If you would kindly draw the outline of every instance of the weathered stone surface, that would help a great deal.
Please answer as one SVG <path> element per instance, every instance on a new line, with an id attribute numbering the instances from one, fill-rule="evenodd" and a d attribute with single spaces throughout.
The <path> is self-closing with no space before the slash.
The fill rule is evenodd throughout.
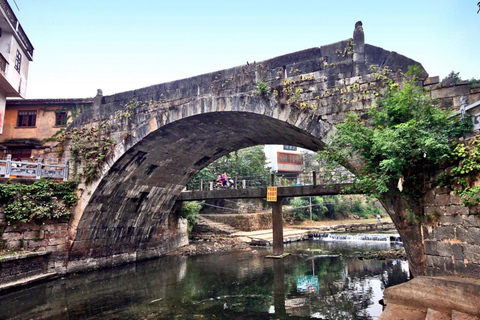
<path id="1" fill-rule="evenodd" d="M 451 314 L 454 309 L 472 316 L 480 316 L 480 297 L 477 292 L 480 292 L 480 280 L 471 278 L 449 277 L 417 277 L 403 284 L 388 288 L 384 291 L 384 300 L 388 306 L 390 303 L 401 306 L 422 310 L 433 309 L 442 313 Z"/>
<path id="2" fill-rule="evenodd" d="M 476 244 L 480 243 L 480 228 L 471 227 L 469 228 L 458 228 L 457 231 L 457 239 L 460 241 L 465 242 L 469 244 Z"/>

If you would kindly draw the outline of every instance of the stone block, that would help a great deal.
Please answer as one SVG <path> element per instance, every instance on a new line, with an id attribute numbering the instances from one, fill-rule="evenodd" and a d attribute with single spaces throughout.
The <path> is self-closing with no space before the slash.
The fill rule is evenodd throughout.
<path id="1" fill-rule="evenodd" d="M 468 243 L 469 244 L 479 244 L 480 242 L 480 228 L 470 227 L 468 228 L 461 227 L 457 228 L 457 234 L 456 236 L 457 240 Z"/>
<path id="2" fill-rule="evenodd" d="M 437 194 L 435 198 L 434 203 L 437 206 L 445 206 L 450 205 L 450 194 L 446 193 L 444 194 Z"/>
<path id="3" fill-rule="evenodd" d="M 20 232 L 6 232 L 2 235 L 1 239 L 6 241 L 10 241 L 23 239 L 23 234 Z"/>
<path id="4" fill-rule="evenodd" d="M 438 269 L 444 271 L 445 269 L 445 264 L 446 258 L 444 257 L 434 256 L 430 256 L 431 261 L 431 266 L 436 269 Z M 451 258 L 450 259 L 451 261 Z"/>
<path id="5" fill-rule="evenodd" d="M 451 316 L 449 313 L 445 313 L 434 310 L 429 308 L 427 311 L 427 316 L 426 314 L 425 320 L 451 320 Z"/>
<path id="6" fill-rule="evenodd" d="M 480 320 L 480 317 L 475 316 L 465 313 L 456 310 L 452 310 L 451 320 Z"/>
<path id="7" fill-rule="evenodd" d="M 434 202 L 435 198 L 435 194 L 434 190 L 428 190 L 424 197 L 423 198 L 424 203 L 428 205 L 428 204 L 432 205 Z"/>
<path id="8" fill-rule="evenodd" d="M 439 217 L 439 223 L 441 226 L 452 225 L 460 225 L 464 222 L 464 218 L 462 216 L 458 215 L 443 215 Z"/>
<path id="9" fill-rule="evenodd" d="M 439 226 L 435 228 L 434 229 L 433 234 L 433 238 L 437 240 L 450 240 L 455 239 L 455 226 Z"/>
<path id="10" fill-rule="evenodd" d="M 451 206 L 447 206 L 445 210 L 447 215 L 468 215 L 469 213 L 469 208 L 461 205 L 449 205 Z"/>
<path id="11" fill-rule="evenodd" d="M 464 258 L 467 259 L 469 264 L 471 263 L 480 265 L 480 244 L 464 244 L 463 248 Z"/>
<path id="12" fill-rule="evenodd" d="M 451 245 L 451 246 L 455 260 L 459 260 L 463 261 L 464 257 L 463 252 L 463 246 L 462 246 L 459 244 L 455 243 Z"/>
<path id="13" fill-rule="evenodd" d="M 425 241 L 425 252 L 428 258 L 428 255 L 438 255 L 437 245 L 437 241 Z"/>
<path id="14" fill-rule="evenodd" d="M 458 205 L 462 204 L 461 198 L 455 193 L 454 192 L 450 192 L 450 203 L 454 205 Z"/>
<path id="15" fill-rule="evenodd" d="M 439 76 L 434 76 L 432 77 L 428 77 L 424 80 L 423 84 L 424 86 L 428 85 L 437 84 L 440 82 Z"/>
<path id="16" fill-rule="evenodd" d="M 478 215 L 467 215 L 463 220 L 463 225 L 468 228 L 469 227 L 480 227 L 480 216 Z"/>

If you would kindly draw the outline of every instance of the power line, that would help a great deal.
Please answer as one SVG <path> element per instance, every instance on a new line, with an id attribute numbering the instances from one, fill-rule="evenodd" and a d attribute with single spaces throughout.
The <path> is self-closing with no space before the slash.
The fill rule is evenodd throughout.
<path id="1" fill-rule="evenodd" d="M 13 0 L 16 7 L 18 11 L 20 11 L 19 7 L 16 2 L 17 1 Z"/>

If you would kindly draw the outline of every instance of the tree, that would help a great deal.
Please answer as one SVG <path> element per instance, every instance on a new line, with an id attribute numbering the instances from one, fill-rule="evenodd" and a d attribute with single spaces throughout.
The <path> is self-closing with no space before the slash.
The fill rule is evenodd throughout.
<path id="1" fill-rule="evenodd" d="M 416 68 L 410 68 L 401 84 L 390 80 L 386 82 L 385 92 L 381 94 L 370 110 L 366 119 L 362 119 L 358 115 L 350 114 L 344 123 L 337 126 L 337 131 L 334 135 L 332 144 L 324 154 L 329 159 L 344 164 L 350 163 L 357 177 L 357 187 L 367 194 L 379 198 L 396 225 L 404 242 L 412 273 L 415 276 L 424 274 L 426 266 L 425 253 L 422 242 L 420 218 L 424 215 L 419 201 L 427 188 L 426 181 L 439 167 L 449 164 L 454 157 L 453 151 L 457 142 L 453 138 L 462 136 L 465 132 L 471 130 L 471 121 L 467 118 L 448 118 L 448 112 L 439 109 L 422 87 L 417 86 Z"/>
<path id="2" fill-rule="evenodd" d="M 333 141 L 327 151 L 322 154 L 329 159 L 342 163 L 346 163 L 348 159 L 355 158 L 358 165 L 356 174 L 358 179 L 357 186 L 367 194 L 379 198 L 390 190 L 397 188 L 404 193 L 415 198 L 421 196 L 428 173 L 439 166 L 448 163 L 452 158 L 456 142 L 452 138 L 459 137 L 471 128 L 471 123 L 470 119 L 448 118 L 448 112 L 439 109 L 424 90 L 416 84 L 415 69 L 412 69 L 405 77 L 402 85 L 392 81 L 387 82 L 386 92 L 376 102 L 368 112 L 369 120 L 362 119 L 356 114 L 349 114 L 345 122 L 337 126 L 337 130 L 333 137 Z"/>
<path id="3" fill-rule="evenodd" d="M 250 176 L 264 176 L 269 174 L 269 171 L 265 164 L 266 160 L 263 145 L 258 145 L 233 152 L 215 161 L 200 171 L 196 177 L 197 179 L 214 180 L 221 173 L 226 172 L 228 176 L 234 177 L 235 176 L 241 177 Z"/>

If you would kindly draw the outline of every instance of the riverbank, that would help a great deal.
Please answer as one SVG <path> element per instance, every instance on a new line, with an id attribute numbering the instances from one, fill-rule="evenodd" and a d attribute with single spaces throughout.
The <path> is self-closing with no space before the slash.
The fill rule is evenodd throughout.
<path id="1" fill-rule="evenodd" d="M 188 256 L 200 254 L 210 254 L 229 251 L 243 251 L 254 250 L 253 246 L 257 245 L 264 246 L 270 246 L 273 238 L 271 229 L 246 232 L 238 231 L 227 225 L 210 220 L 203 217 L 200 217 L 192 231 L 190 238 L 190 244 L 167 254 L 174 255 Z M 376 219 L 350 220 L 316 221 L 305 221 L 299 224 L 293 225 L 286 225 L 284 231 L 284 242 L 291 242 L 305 240 L 311 237 L 312 233 L 319 232 L 329 232 L 355 230 L 361 228 L 370 230 L 380 228 L 390 229 L 391 220 L 385 218 L 381 225 L 377 225 Z M 397 259 L 406 260 L 405 250 L 403 248 L 380 251 L 360 253 L 348 256 L 348 258 L 371 259 Z"/>

